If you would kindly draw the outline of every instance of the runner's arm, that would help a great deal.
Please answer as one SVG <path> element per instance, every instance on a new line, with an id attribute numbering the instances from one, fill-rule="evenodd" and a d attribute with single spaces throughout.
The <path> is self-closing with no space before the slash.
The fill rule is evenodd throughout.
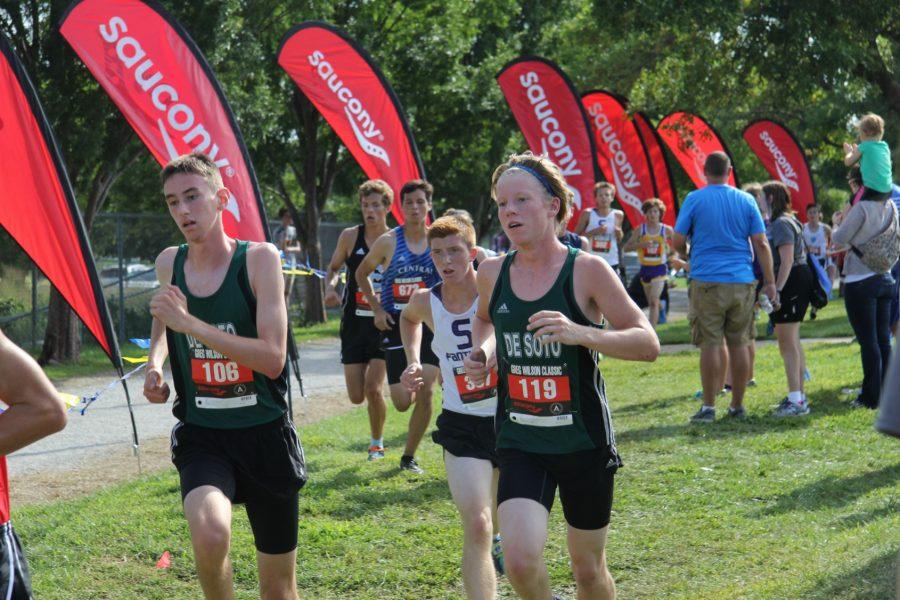
<path id="1" fill-rule="evenodd" d="M 496 343 L 494 328 L 489 312 L 489 304 L 505 257 L 497 257 L 488 260 L 479 265 L 479 269 L 476 276 L 476 283 L 478 291 L 478 304 L 472 328 L 473 350 L 464 360 L 466 371 L 471 380 L 478 385 L 482 384 L 487 378 L 491 368 L 496 365 Z M 484 355 L 478 355 L 479 349 Z"/>
<path id="2" fill-rule="evenodd" d="M 660 350 L 659 339 L 644 314 L 629 297 L 624 287 L 610 266 L 602 258 L 582 253 L 576 259 L 574 268 L 575 296 L 580 306 L 591 304 L 604 316 L 613 329 L 600 329 L 593 326 L 576 324 L 560 312 L 547 310 L 537 312 L 529 318 L 528 330 L 548 342 L 559 342 L 569 345 L 580 345 L 612 357 L 628 360 L 655 362 Z"/>
<path id="3" fill-rule="evenodd" d="M 54 387 L 33 358 L 14 344 L 0 330 L 0 398 L 8 407 L 0 416 L 0 455 L 7 455 L 64 428 L 67 420 L 65 408 Z"/>
<path id="4" fill-rule="evenodd" d="M 420 289 L 415 292 L 401 312 L 399 327 L 404 350 L 408 364 L 420 363 L 420 349 L 422 341 L 422 323 L 426 323 L 429 327 L 433 329 L 430 307 L 430 289 Z"/>
<path id="5" fill-rule="evenodd" d="M 614 213 L 615 214 L 616 230 L 615 234 L 616 234 L 617 243 L 620 243 L 624 236 L 623 226 L 624 218 L 624 213 L 619 210 L 615 210 Z"/>
<path id="6" fill-rule="evenodd" d="M 579 216 L 579 218 L 575 227 L 574 232 L 579 235 L 585 234 L 586 235 L 585 231 L 589 222 L 590 212 L 589 210 L 583 210 Z"/>
<path id="7" fill-rule="evenodd" d="M 151 325 L 150 345 L 144 383 L 143 394 L 152 403 L 166 403 L 170 392 L 168 384 L 164 380 L 162 369 L 168 355 L 166 328 L 165 324 L 154 316 Z M 171 282 L 175 255 L 177 255 L 177 247 L 169 247 L 159 254 L 155 263 L 156 274 L 162 290 Z"/>
<path id="8" fill-rule="evenodd" d="M 348 258 L 350 249 L 349 245 L 351 238 L 351 232 L 356 228 L 350 228 L 342 231 L 339 237 L 337 245 L 326 270 L 325 283 L 325 297 L 326 305 L 334 306 L 340 303 L 340 298 L 336 290 L 336 285 L 340 271 Z M 353 276 L 353 274 L 348 274 L 348 276 Z"/>
<path id="9" fill-rule="evenodd" d="M 168 285 L 151 300 L 151 313 L 169 328 L 192 336 L 208 347 L 219 352 L 237 363 L 271 378 L 277 377 L 284 368 L 286 356 L 287 324 L 286 307 L 283 294 L 284 284 L 278 251 L 273 244 L 259 244 L 247 250 L 247 266 L 251 287 L 257 301 L 256 324 L 258 337 L 252 338 L 230 334 L 202 321 L 188 313 L 186 297 L 177 286 Z"/>
<path id="10" fill-rule="evenodd" d="M 374 312 L 376 327 L 381 322 L 387 325 L 387 329 L 394 324 L 392 318 L 383 308 L 368 278 L 371 273 L 380 265 L 386 266 L 393 255 L 395 244 L 393 233 L 389 231 L 378 238 L 372 246 L 354 274 L 360 292 L 366 299 Z M 382 330 L 385 328 L 377 327 Z"/>
<path id="11" fill-rule="evenodd" d="M 628 252 L 637 249 L 638 245 L 638 241 L 640 238 L 639 229 L 633 229 L 627 241 L 622 248 L 624 252 Z"/>

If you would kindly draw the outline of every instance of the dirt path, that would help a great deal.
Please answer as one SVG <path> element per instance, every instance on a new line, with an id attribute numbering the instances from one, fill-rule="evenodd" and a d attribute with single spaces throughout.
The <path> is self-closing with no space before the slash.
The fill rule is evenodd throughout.
<path id="1" fill-rule="evenodd" d="M 92 492 L 135 477 L 139 471 L 131 447 L 131 431 L 124 391 L 119 386 L 90 406 L 85 415 L 70 413 L 68 426 L 65 430 L 8 457 L 11 485 L 10 496 L 14 506 L 55 501 Z M 300 349 L 300 361 L 307 401 L 300 398 L 297 382 L 292 379 L 295 421 L 302 432 L 303 426 L 354 409 L 346 398 L 342 367 L 339 361 L 339 340 L 327 339 L 303 344 Z M 140 440 L 142 473 L 148 474 L 172 467 L 168 447 L 168 434 L 175 421 L 169 406 L 150 405 L 141 395 L 143 376 L 137 375 L 129 383 Z M 86 395 L 104 387 L 115 375 L 75 378 L 57 384 L 61 391 Z"/>

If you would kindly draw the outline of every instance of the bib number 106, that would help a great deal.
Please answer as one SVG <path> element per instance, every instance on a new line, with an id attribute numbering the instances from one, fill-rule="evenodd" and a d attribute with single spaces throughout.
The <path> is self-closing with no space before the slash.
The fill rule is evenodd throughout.
<path id="1" fill-rule="evenodd" d="M 238 366 L 236 362 L 203 362 L 202 369 L 207 383 L 230 383 L 237 382 L 240 378 L 240 374 Z"/>

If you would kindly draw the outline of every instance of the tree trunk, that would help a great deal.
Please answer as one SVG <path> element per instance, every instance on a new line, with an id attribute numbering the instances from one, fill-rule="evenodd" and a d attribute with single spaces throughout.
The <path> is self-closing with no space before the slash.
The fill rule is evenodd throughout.
<path id="1" fill-rule="evenodd" d="M 39 364 L 44 365 L 53 362 L 75 361 L 79 359 L 81 349 L 80 322 L 63 297 L 54 286 L 51 290 L 49 303 L 48 320 L 42 351 L 38 360 Z"/>
<path id="2" fill-rule="evenodd" d="M 324 289 L 323 280 L 315 276 L 306 276 L 305 281 L 305 323 L 321 323 L 326 321 L 326 316 L 324 300 Z M 318 233 L 318 226 L 320 217 L 318 207 L 315 202 L 306 202 L 304 213 L 307 234 L 307 238 L 305 250 L 310 266 L 317 269 L 321 268 L 322 263 L 321 256 L 321 248 Z"/>

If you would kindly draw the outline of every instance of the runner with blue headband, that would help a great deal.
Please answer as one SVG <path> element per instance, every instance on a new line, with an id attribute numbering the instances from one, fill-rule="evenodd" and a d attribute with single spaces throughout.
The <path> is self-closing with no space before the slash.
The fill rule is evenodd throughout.
<path id="1" fill-rule="evenodd" d="M 561 244 L 555 236 L 567 219 L 573 195 L 558 167 L 548 159 L 527 153 L 514 156 L 495 170 L 491 185 L 502 229 L 516 248 L 503 257 L 489 259 L 480 266 L 476 278 L 479 300 L 472 329 L 473 349 L 464 362 L 473 385 L 481 385 L 494 366 L 498 372 L 497 405 L 495 416 L 499 478 L 497 497 L 499 522 L 507 577 L 521 598 L 543 600 L 551 597 L 547 568 L 542 557 L 548 533 L 548 521 L 557 490 L 568 527 L 568 546 L 580 597 L 614 598 L 616 586 L 607 568 L 604 550 L 613 499 L 614 476 L 620 464 L 604 380 L 597 363 L 598 353 L 627 360 L 655 361 L 660 343 L 643 313 L 630 299 L 614 270 L 600 257 Z M 603 316 L 612 327 L 601 330 L 597 324 Z"/>

